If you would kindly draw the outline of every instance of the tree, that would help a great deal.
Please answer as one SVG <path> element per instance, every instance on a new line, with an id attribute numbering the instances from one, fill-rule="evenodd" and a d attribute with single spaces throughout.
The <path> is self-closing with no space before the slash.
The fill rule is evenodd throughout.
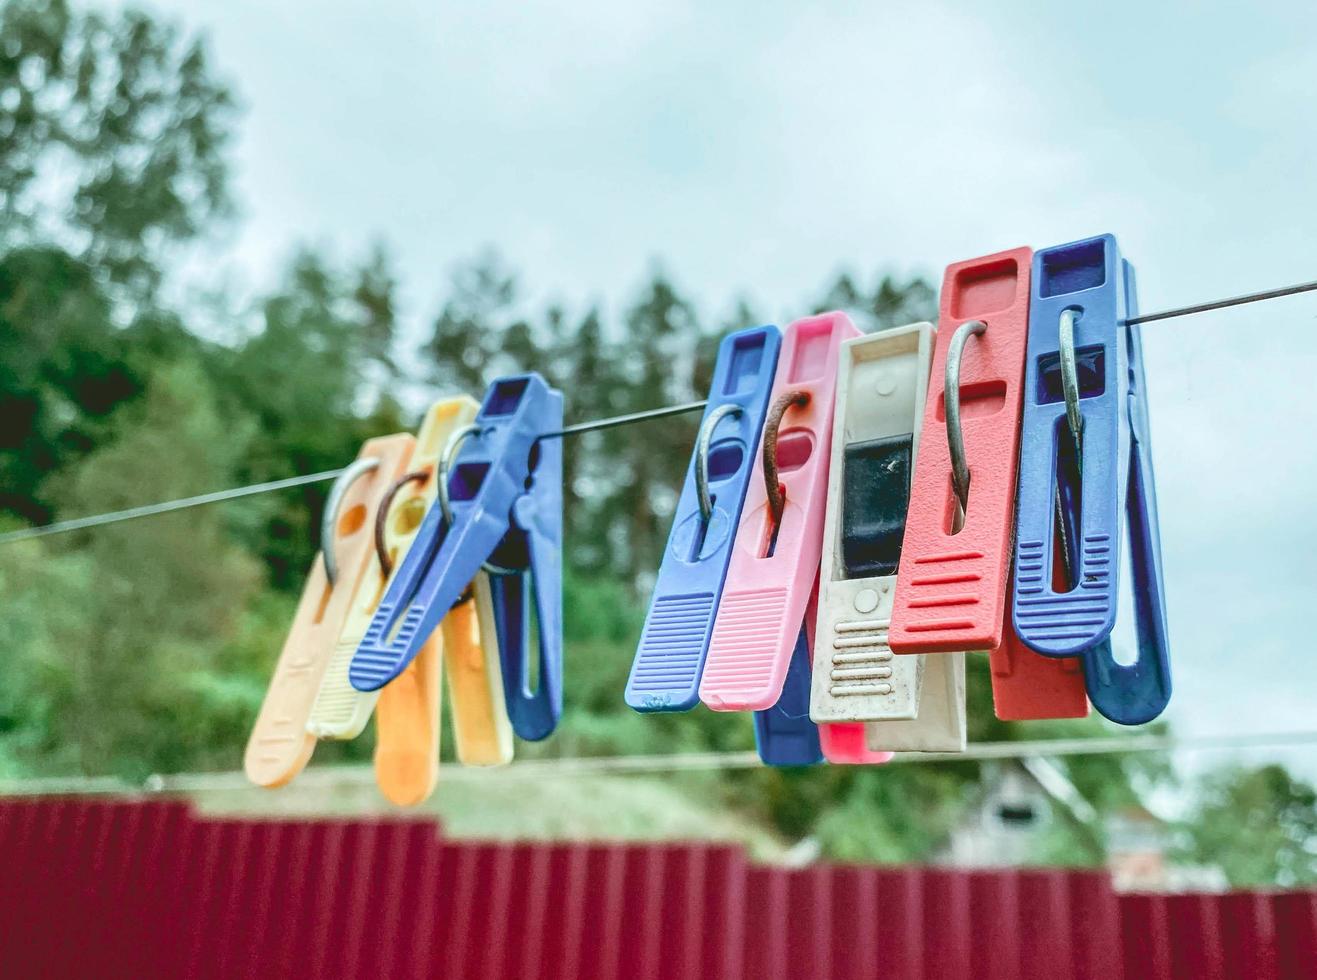
<path id="1" fill-rule="evenodd" d="M 1180 856 L 1196 863 L 1219 866 L 1233 887 L 1304 887 L 1317 883 L 1317 792 L 1312 785 L 1293 776 L 1282 765 L 1270 764 L 1254 768 L 1235 767 L 1212 773 L 1202 781 L 1196 807 L 1182 828 L 1186 841 Z"/>
<path id="2" fill-rule="evenodd" d="M 82 259 L 98 276 L 138 298 L 152 294 L 160 281 L 162 255 L 171 244 L 191 238 L 228 207 L 226 147 L 234 103 L 226 87 L 214 78 L 203 42 L 182 39 L 176 29 L 141 11 L 129 10 L 112 17 L 75 11 L 66 0 L 6 0 L 0 14 L 0 156 L 0 243 L 10 248 L 31 243 L 56 243 Z M 64 199 L 53 208 L 45 199 L 53 187 L 68 188 Z"/>
<path id="3" fill-rule="evenodd" d="M 871 291 L 866 292 L 849 272 L 842 272 L 814 306 L 815 313 L 838 309 L 847 311 L 857 318 L 862 328 L 869 330 L 884 330 L 921 321 L 937 322 L 937 296 L 932 286 L 924 279 L 917 277 L 902 282 L 887 274 L 881 276 Z"/>
<path id="4" fill-rule="evenodd" d="M 161 314 L 154 300 L 168 248 L 196 236 L 228 207 L 225 149 L 234 100 L 213 76 L 204 45 L 138 11 L 109 16 L 75 11 L 65 0 L 6 0 L 0 13 L 0 261 L 0 506 L 32 522 L 51 518 L 51 502 L 37 489 L 45 476 L 78 460 L 98 444 L 108 412 L 140 394 L 149 367 L 138 349 L 148 338 L 154 350 L 196 348 L 201 344 L 175 320 Z"/>
<path id="5" fill-rule="evenodd" d="M 260 303 L 256 325 L 235 348 L 213 351 L 209 364 L 219 380 L 221 409 L 227 414 L 252 414 L 258 426 L 236 474 L 242 481 L 261 482 L 345 466 L 368 437 L 411 428 L 388 391 L 396 372 L 391 357 L 394 327 L 394 282 L 385 253 L 376 249 L 361 266 L 344 271 L 305 249 L 293 256 L 284 283 Z M 263 501 L 264 510 L 249 511 L 254 522 L 245 529 L 244 540 L 269 563 L 276 587 L 297 588 L 318 546 L 318 516 L 328 490 L 326 485 L 312 485 Z"/>
<path id="6" fill-rule="evenodd" d="M 91 530 L 57 540 L 28 559 L 59 582 L 81 582 L 83 592 L 75 598 L 60 589 L 43 604 L 41 662 L 36 665 L 44 701 L 51 706 L 39 744 L 51 759 L 90 774 L 122 773 L 136 775 L 188 765 L 199 746 L 189 734 L 206 720 L 193 688 L 196 677 L 209 673 L 218 645 L 233 633 L 243 607 L 261 579 L 258 565 L 229 539 L 222 510 L 207 508 Z M 74 474 L 58 476 L 51 494 L 79 513 L 111 510 L 142 499 L 170 499 L 228 483 L 253 429 L 219 414 L 204 376 L 195 364 L 164 366 L 151 381 L 143 398 L 114 413 L 106 444 L 88 456 Z M 12 571 L 21 577 L 32 564 Z"/>

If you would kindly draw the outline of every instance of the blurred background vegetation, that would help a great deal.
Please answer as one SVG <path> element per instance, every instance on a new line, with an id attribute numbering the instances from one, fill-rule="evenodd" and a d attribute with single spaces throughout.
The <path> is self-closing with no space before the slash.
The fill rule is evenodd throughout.
<path id="1" fill-rule="evenodd" d="M 535 369 L 566 392 L 570 422 L 703 397 L 720 334 L 759 321 L 748 299 L 727 322 L 710 322 L 658 271 L 615 322 L 597 310 L 532 309 L 496 253 L 480 253 L 433 290 L 433 326 L 426 338 L 402 337 L 395 311 L 396 284 L 386 248 L 373 246 L 345 265 L 307 248 L 291 257 L 277 289 L 249 304 L 218 292 L 203 301 L 171 302 L 169 285 L 183 247 L 233 219 L 227 146 L 240 122 L 236 96 L 216 71 L 206 44 L 143 12 L 74 8 L 60 0 L 5 0 L 0 25 L 0 526 L 9 529 L 342 466 L 368 436 L 413 428 L 428 398 L 461 391 L 477 395 L 496 374 Z M 82 774 L 140 779 L 149 773 L 235 768 L 313 553 L 326 486 L 317 485 L 187 512 L 0 547 L 0 777 Z M 518 747 L 523 755 L 616 755 L 752 748 L 749 718 L 708 712 L 640 717 L 624 707 L 621 695 L 697 422 L 691 417 L 591 433 L 570 442 L 565 456 L 567 709 L 560 731 L 544 745 Z M 698 799 L 786 841 L 812 836 L 827 856 L 861 860 L 926 860 L 981 785 L 980 766 L 960 763 L 863 769 L 835 767 L 665 777 L 666 791 Z M 1216 864 L 1237 884 L 1317 881 L 1313 790 L 1273 767 L 1224 771 L 1178 792 L 1196 801 L 1176 833 L 1186 860 Z M 869 331 L 936 316 L 935 289 L 923 279 L 898 281 L 876 271 L 823 284 L 814 309 L 844 308 Z M 1057 764 L 1098 813 L 1117 812 L 1176 784 L 1167 759 L 1148 755 L 1073 758 Z M 972 741 L 1102 734 L 1099 720 L 1012 725 L 993 718 L 986 658 L 974 657 L 969 688 Z M 1103 839 L 1061 822 L 1041 859 L 1073 864 L 1101 863 Z M 369 759 L 370 737 L 322 747 L 316 762 Z"/>

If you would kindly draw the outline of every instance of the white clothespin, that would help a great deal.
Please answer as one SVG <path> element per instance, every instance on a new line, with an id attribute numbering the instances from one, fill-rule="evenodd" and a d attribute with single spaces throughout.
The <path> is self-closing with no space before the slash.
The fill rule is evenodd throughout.
<path id="1" fill-rule="evenodd" d="M 962 751 L 966 741 L 964 653 L 894 657 L 887 640 L 912 478 L 922 424 L 935 331 L 931 324 L 921 323 L 848 340 L 843 346 L 839 372 L 821 572 L 821 586 L 811 696 L 810 718 L 818 724 L 866 723 L 866 740 L 869 750 Z"/>

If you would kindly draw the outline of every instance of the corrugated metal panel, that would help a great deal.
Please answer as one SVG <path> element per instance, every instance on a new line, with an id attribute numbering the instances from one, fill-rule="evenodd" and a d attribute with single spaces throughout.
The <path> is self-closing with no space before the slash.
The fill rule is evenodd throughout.
<path id="1" fill-rule="evenodd" d="M 626 980 L 836 977 L 1113 980 L 1180 976 L 1292 980 L 1317 976 L 1317 891 L 1215 895 L 1116 895 L 1103 874 L 1052 870 L 1010 872 L 820 865 L 795 870 L 749 865 L 739 848 L 701 843 L 619 844 L 459 842 L 441 839 L 434 824 L 416 821 L 263 821 L 203 819 L 174 802 L 94 802 L 71 800 L 0 801 L 0 977 L 182 977 L 353 976 Z"/>
<path id="2" fill-rule="evenodd" d="M 1317 892 L 1280 893 L 1274 897 L 1278 942 L 1278 975 L 1284 980 L 1297 980 L 1301 978 L 1310 978 L 1317 970 L 1317 922 Z"/>
<path id="3" fill-rule="evenodd" d="M 1124 976 L 1124 960 L 1114 952 L 1122 948 L 1122 920 L 1118 898 L 1105 875 L 1092 872 L 1071 872 L 1066 874 L 1071 914 L 1071 948 L 1073 952 L 1073 976 L 1078 980 L 1121 980 Z"/>

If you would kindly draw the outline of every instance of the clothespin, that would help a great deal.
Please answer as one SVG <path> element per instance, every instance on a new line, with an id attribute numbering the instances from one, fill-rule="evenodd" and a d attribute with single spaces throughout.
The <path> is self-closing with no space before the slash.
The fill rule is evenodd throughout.
<path id="1" fill-rule="evenodd" d="M 381 501 L 389 485 L 403 471 L 413 451 L 414 438 L 408 433 L 367 440 L 355 461 L 339 476 L 327 500 L 322 528 L 321 553 L 312 566 L 270 684 L 247 745 L 244 766 L 248 778 L 259 786 L 274 787 L 286 784 L 298 774 L 310 758 L 317 739 L 306 729 L 312 708 L 358 586 L 374 558 L 370 530 Z"/>
<path id="2" fill-rule="evenodd" d="M 1114 236 L 1104 235 L 1041 251 L 1035 257 L 1026 382 L 1013 617 L 1019 638 L 1036 652 L 1053 657 L 1082 656 L 1089 698 L 1100 713 L 1121 724 L 1139 724 L 1155 718 L 1168 703 L 1171 690 L 1158 532 L 1140 338 L 1126 321 L 1136 310 L 1133 269 L 1120 256 Z M 1130 542 L 1139 654 L 1137 663 L 1122 667 L 1113 659 L 1109 638 L 1116 619 L 1122 515 Z"/>
<path id="3" fill-rule="evenodd" d="M 992 649 L 1002 642 L 1010 560 L 1029 293 L 1029 248 L 1018 248 L 948 266 L 943 282 L 938 331 L 889 632 L 889 644 L 896 653 L 935 653 Z M 948 365 L 954 382 L 948 393 Z"/>
<path id="4" fill-rule="evenodd" d="M 1020 641 L 1013 626 L 1008 622 L 1004 628 L 1002 644 L 989 651 L 994 713 L 1000 720 L 1031 720 L 1086 717 L 1089 709 L 1082 663 L 1079 657 L 1055 658 L 1045 657 L 1033 651 Z"/>
<path id="5" fill-rule="evenodd" d="M 935 333 L 931 324 L 921 323 L 845 341 L 840 354 L 821 569 L 820 619 L 815 641 L 810 717 L 840 731 L 825 733 L 825 748 L 848 761 L 868 761 L 866 744 L 880 750 L 959 751 L 965 747 L 964 655 L 893 657 L 887 638 L 910 496 L 911 477 L 917 455 Z M 837 726 L 842 722 L 875 724 Z"/>
<path id="6" fill-rule="evenodd" d="M 834 723 L 817 725 L 823 758 L 832 764 L 863 765 L 883 764 L 890 761 L 896 753 L 887 749 L 871 749 L 868 737 L 869 726 L 862 723 Z"/>
<path id="7" fill-rule="evenodd" d="M 439 484 L 440 503 L 449 503 L 452 523 L 444 521 L 443 507 L 429 509 L 417 538 L 426 546 L 412 548 L 398 569 L 351 664 L 349 675 L 352 685 L 364 691 L 379 688 L 400 674 L 482 567 L 489 572 L 492 607 L 498 635 L 507 710 L 516 734 L 533 741 L 549 735 L 561 714 L 562 695 L 561 598 L 562 474 L 561 444 L 562 396 L 535 373 L 500 378 L 489 387 L 475 422 L 476 429 L 465 438 L 449 480 Z M 533 597 L 537 619 L 539 686 L 532 692 L 528 685 L 529 599 Z"/>
<path id="8" fill-rule="evenodd" d="M 731 333 L 720 344 L 703 418 L 677 508 L 625 694 L 627 704 L 637 711 L 685 711 L 697 704 L 699 684 L 746 491 L 756 471 L 760 434 L 777 365 L 782 333 L 772 325 Z"/>
<path id="9" fill-rule="evenodd" d="M 810 664 L 813 656 L 811 638 L 814 634 L 818 597 L 817 577 L 807 607 L 805 619 L 798 631 L 781 693 L 776 703 L 770 708 L 754 712 L 754 730 L 757 751 L 762 763 L 774 766 L 802 766 L 816 764 L 824 760 L 821 732 L 823 728 L 841 726 L 818 726 L 810 719 Z"/>
<path id="10" fill-rule="evenodd" d="M 499 766 L 512 761 L 514 751 L 512 725 L 507 711 L 499 640 L 489 575 L 482 571 L 476 575 L 471 587 L 472 598 L 456 607 L 443 622 L 444 656 L 457 758 L 464 766 Z"/>
<path id="11" fill-rule="evenodd" d="M 512 749 L 511 729 L 503 705 L 496 630 L 478 628 L 477 593 L 489 604 L 486 572 L 481 572 L 473 579 L 470 598 L 458 602 L 442 620 L 441 629 L 432 633 L 410 665 L 391 683 L 376 692 L 357 692 L 357 697 L 368 702 L 378 698 L 374 763 L 377 784 L 385 797 L 400 806 L 418 805 L 431 795 L 438 779 L 441 707 L 440 674 L 447 664 L 457 756 L 465 764 L 491 764 L 510 760 Z M 381 560 L 370 601 L 357 600 L 354 615 L 339 642 L 344 656 L 342 683 L 355 692 L 347 678 L 350 662 L 399 563 L 417 543 L 425 515 L 434 508 L 440 482 L 447 478 L 448 461 L 443 455 L 472 424 L 479 406 L 469 395 L 439 400 L 431 407 L 420 428 L 410 470 L 393 485 L 397 495 L 385 518 L 376 524 L 376 541 Z"/>
<path id="12" fill-rule="evenodd" d="M 405 472 L 383 495 L 372 528 L 377 560 L 369 561 L 330 660 L 308 722 L 308 730 L 319 739 L 355 739 L 365 727 L 373 711 L 380 692 L 359 692 L 349 684 L 348 669 L 353 655 L 363 637 L 398 559 L 410 548 L 420 521 L 434 496 L 435 469 L 441 447 L 454 429 L 470 423 L 479 405 L 466 396 L 436 401 L 427 413 L 417 433 L 417 441 Z"/>
<path id="13" fill-rule="evenodd" d="M 700 700 L 715 710 L 761 710 L 773 707 L 781 696 L 819 570 L 840 343 L 861 333 L 843 313 L 831 313 L 795 321 L 786 331 L 761 440 L 763 481 L 752 481 L 741 516 L 699 688 Z"/>
<path id="14" fill-rule="evenodd" d="M 500 663 L 487 574 L 482 571 L 472 580 L 471 595 L 452 608 L 409 666 L 382 690 L 376 713 L 376 744 L 374 764 L 377 785 L 385 797 L 398 806 L 416 806 L 430 797 L 438 780 L 440 731 L 440 667 L 446 668 L 457 756 L 464 765 L 489 766 L 510 763 L 513 752 L 511 726 L 505 711 Z M 440 480 L 447 468 L 439 466 Z"/>
<path id="15" fill-rule="evenodd" d="M 402 673 L 380 691 L 376 713 L 376 745 L 373 759 L 376 782 L 383 796 L 397 806 L 415 806 L 425 801 L 433 792 L 438 780 L 441 714 L 440 685 L 442 654 L 452 624 L 469 620 L 472 603 L 461 602 L 445 617 L 441 629 L 428 636 L 417 655 Z"/>
<path id="16" fill-rule="evenodd" d="M 400 768 L 391 767 L 390 759 L 432 758 L 437 772 L 439 703 L 438 683 L 422 683 L 422 679 L 438 678 L 440 647 L 447 676 L 457 758 L 465 765 L 499 765 L 511 761 L 513 750 L 511 725 L 506 713 L 498 644 L 487 572 L 481 570 L 472 581 L 468 597 L 453 607 L 441 622 L 442 644 L 436 633 L 395 683 L 386 686 L 380 701 L 379 735 L 375 757 L 377 779 L 384 789 L 383 769 L 396 772 L 385 792 L 392 799 L 416 795 L 420 783 L 401 774 L 425 771 L 423 767 L 404 762 Z M 451 407 L 430 427 L 428 417 L 418 436 L 426 478 L 409 485 L 410 498 L 399 503 L 399 517 L 382 531 L 395 553 L 394 564 L 413 546 L 428 511 L 436 506 L 441 484 L 446 486 L 454 453 L 471 432 L 479 404 L 464 395 L 438 404 Z M 423 667 L 422 678 L 403 685 L 408 672 Z M 405 740 L 408 733 L 422 741 L 414 745 Z M 355 649 L 369 626 L 363 624 Z M 425 657 L 436 658 L 434 663 L 420 664 Z"/>

